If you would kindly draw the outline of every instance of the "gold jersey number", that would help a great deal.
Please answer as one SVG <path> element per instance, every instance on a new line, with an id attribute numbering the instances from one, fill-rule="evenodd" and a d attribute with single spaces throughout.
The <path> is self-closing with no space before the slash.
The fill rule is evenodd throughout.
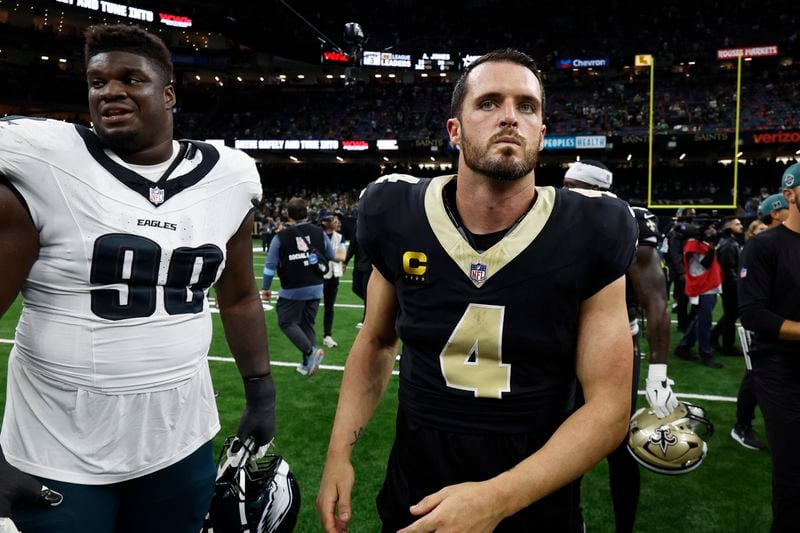
<path id="1" fill-rule="evenodd" d="M 502 363 L 502 334 L 505 307 L 501 306 L 470 304 L 456 326 L 440 355 L 440 362 L 443 375 L 448 386 L 456 389 L 472 391 L 476 397 L 494 398 L 501 399 L 503 393 L 510 391 L 511 364 Z"/>

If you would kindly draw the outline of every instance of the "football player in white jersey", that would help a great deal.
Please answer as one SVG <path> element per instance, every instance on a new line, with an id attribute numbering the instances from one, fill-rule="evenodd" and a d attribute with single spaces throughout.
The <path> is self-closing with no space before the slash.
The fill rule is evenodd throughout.
<path id="1" fill-rule="evenodd" d="M 87 30 L 85 54 L 92 129 L 62 122 L 9 117 L 0 123 L 0 315 L 22 294 L 23 308 L 9 360 L 6 403 L 0 440 L 0 518 L 11 516 L 21 530 L 29 532 L 199 531 L 212 498 L 215 474 L 211 440 L 220 428 L 207 360 L 212 325 L 206 292 L 214 284 L 226 337 L 244 381 L 246 405 L 237 436 L 259 447 L 269 444 L 275 433 L 275 392 L 270 369 L 264 316 L 252 270 L 252 202 L 261 196 L 260 180 L 253 161 L 240 151 L 172 138 L 172 109 L 175 104 L 170 54 L 161 40 L 137 27 L 93 26 Z"/>

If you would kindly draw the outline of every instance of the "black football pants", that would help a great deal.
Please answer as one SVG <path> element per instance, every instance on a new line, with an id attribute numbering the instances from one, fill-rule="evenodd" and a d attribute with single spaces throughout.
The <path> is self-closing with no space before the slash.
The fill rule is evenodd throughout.
<path id="1" fill-rule="evenodd" d="M 800 521 L 800 456 L 797 452 L 800 447 L 800 354 L 777 354 L 756 356 L 752 357 L 752 372 L 758 404 L 764 416 L 768 441 L 772 456 L 772 500 L 773 516 L 772 533 L 797 532 Z"/>

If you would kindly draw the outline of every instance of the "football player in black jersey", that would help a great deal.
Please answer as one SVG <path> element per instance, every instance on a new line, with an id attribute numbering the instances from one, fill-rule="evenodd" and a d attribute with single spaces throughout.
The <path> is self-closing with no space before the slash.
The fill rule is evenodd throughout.
<path id="1" fill-rule="evenodd" d="M 639 234 L 636 255 L 626 277 L 628 309 L 631 315 L 631 331 L 634 336 L 638 333 L 637 307 L 641 304 L 647 319 L 647 336 L 650 349 L 648 376 L 646 382 L 646 397 L 651 408 L 659 418 L 665 417 L 677 407 L 678 401 L 671 389 L 672 381 L 666 376 L 670 334 L 670 322 L 667 304 L 666 283 L 656 250 L 660 237 L 654 215 L 646 209 L 634 206 L 633 211 L 638 227 Z M 623 443 L 607 457 L 617 533 L 633 531 L 640 486 L 639 467 Z M 599 191 L 609 191 L 613 178 L 612 172 L 601 162 L 588 160 L 571 164 L 564 178 L 564 187 L 576 191 L 585 189 Z M 631 406 L 631 415 L 636 409 L 636 398 L 639 379 L 640 359 L 634 352 Z"/>
<path id="2" fill-rule="evenodd" d="M 472 63 L 455 86 L 447 128 L 451 141 L 460 148 L 458 174 L 426 180 L 404 175 L 383 176 L 364 190 L 359 206 L 358 239 L 375 265 L 369 284 L 366 321 L 349 354 L 317 503 L 325 531 L 345 531 L 352 522 L 350 501 L 355 475 L 350 456 L 392 377 L 398 338 L 403 341 L 396 436 L 377 506 L 386 532 L 531 531 L 581 531 L 576 479 L 616 448 L 625 436 L 629 414 L 632 346 L 626 313 L 624 274 L 634 256 L 636 224 L 624 202 L 607 195 L 595 198 L 558 189 L 535 186 L 534 168 L 546 131 L 543 123 L 544 91 L 538 69 L 528 55 L 509 49 L 488 53 Z M 573 400 L 579 382 L 587 400 L 578 408 Z"/>

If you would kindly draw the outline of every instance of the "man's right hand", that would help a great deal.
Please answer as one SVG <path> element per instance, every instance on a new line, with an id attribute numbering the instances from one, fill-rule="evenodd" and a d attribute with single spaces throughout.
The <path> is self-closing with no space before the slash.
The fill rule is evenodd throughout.
<path id="1" fill-rule="evenodd" d="M 269 302 L 271 299 L 271 290 L 262 290 L 260 294 L 261 296 L 262 301 Z"/>
<path id="2" fill-rule="evenodd" d="M 328 458 L 325 465 L 316 502 L 317 508 L 323 528 L 326 533 L 342 533 L 348 531 L 347 525 L 351 518 L 351 496 L 354 483 L 354 470 L 350 461 L 346 459 L 339 460 Z"/>
<path id="3" fill-rule="evenodd" d="M 35 504 L 45 507 L 53 507 L 59 505 L 63 500 L 63 496 L 59 493 L 51 490 L 44 486 L 34 477 L 21 471 L 7 463 L 0 448 L 0 518 L 9 517 L 15 505 L 21 503 Z"/>

